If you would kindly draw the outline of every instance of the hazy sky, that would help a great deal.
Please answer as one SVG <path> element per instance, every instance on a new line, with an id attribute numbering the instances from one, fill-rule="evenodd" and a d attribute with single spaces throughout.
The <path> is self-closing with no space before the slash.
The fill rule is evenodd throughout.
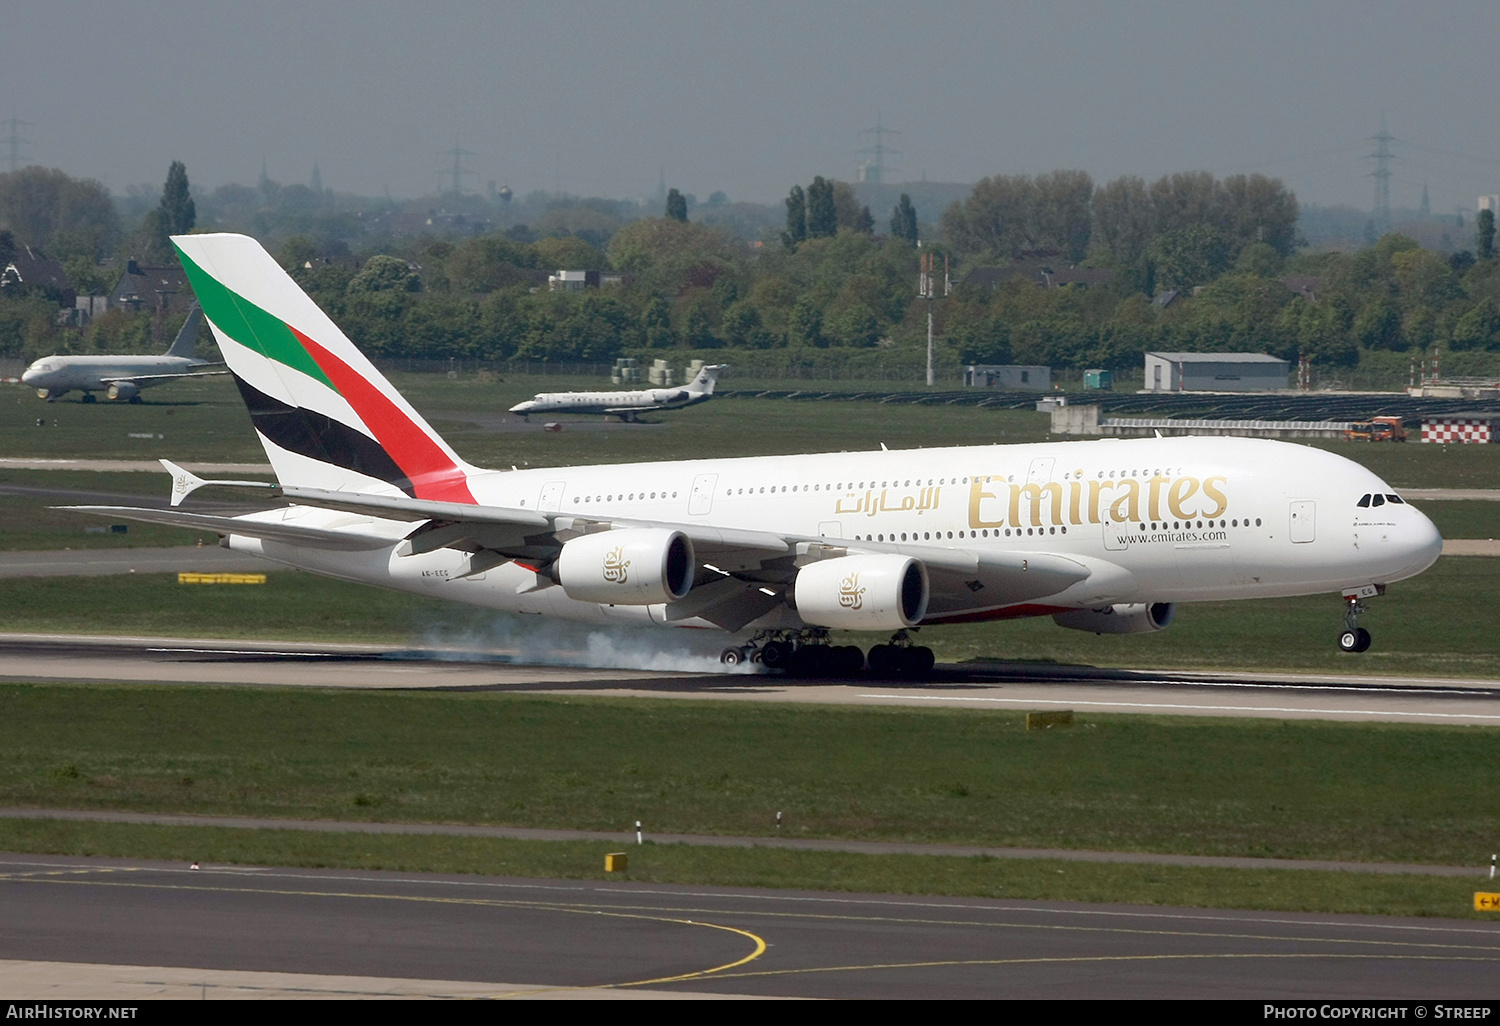
<path id="1" fill-rule="evenodd" d="M 1500 192 L 1500 135 L 1493 120 L 1500 4 L 1493 0 L 1016 3 L 778 0 L 621 2 L 429 0 L 422 2 L 4 0 L 0 10 L 0 117 L 22 120 L 22 159 L 99 179 L 118 192 L 135 183 L 159 189 L 170 160 L 184 160 L 195 190 L 256 181 L 262 162 L 280 183 L 307 182 L 316 160 L 326 187 L 402 197 L 433 193 L 456 140 L 466 150 L 470 189 L 488 183 L 619 198 L 654 194 L 658 178 L 702 198 L 719 189 L 734 199 L 775 201 L 816 174 L 852 180 L 876 120 L 902 134 L 887 140 L 902 178 L 970 182 L 986 175 L 1081 167 L 1101 181 L 1126 173 L 1151 178 L 1170 171 L 1261 172 L 1283 178 L 1305 203 L 1371 205 L 1372 137 L 1384 112 L 1394 142 L 1392 205 L 1416 206 L 1425 180 L 1434 211 L 1472 210 L 1480 193 Z M 0 126 L 0 170 L 9 170 L 8 123 Z"/>

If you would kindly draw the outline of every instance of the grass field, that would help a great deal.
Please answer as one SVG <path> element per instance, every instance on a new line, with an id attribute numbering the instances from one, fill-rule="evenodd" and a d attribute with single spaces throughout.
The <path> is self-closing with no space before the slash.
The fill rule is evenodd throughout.
<path id="1" fill-rule="evenodd" d="M 623 425 L 600 418 L 565 418 L 562 432 L 491 430 L 481 425 L 537 391 L 600 387 L 598 378 L 516 377 L 505 381 L 434 374 L 392 374 L 392 381 L 466 459 L 483 466 L 542 466 L 867 449 L 1038 441 L 1047 437 L 1048 419 L 1036 412 L 833 401 L 725 400 L 649 417 L 646 425 Z M 170 384 L 150 393 L 144 405 L 83 404 L 70 398 L 48 405 L 18 386 L 0 386 L 0 451 L 9 456 L 260 462 L 264 459 L 236 390 L 227 379 L 213 378 Z M 1317 442 L 1321 446 L 1362 463 L 1399 488 L 1500 488 L 1500 446 L 1372 445 L 1367 443 Z"/>
<path id="2" fill-rule="evenodd" d="M 1500 604 L 1500 558 L 1451 556 L 1416 578 L 1393 585 L 1387 595 L 1370 601 L 1363 621 L 1376 639 L 1371 651 L 1355 657 L 1339 652 L 1333 643 L 1343 617 L 1338 596 L 1182 605 L 1169 630 L 1145 635 L 1103 636 L 1060 628 L 1048 618 L 929 628 L 919 634 L 943 662 L 990 659 L 1106 666 L 1349 672 L 1376 674 L 1497 677 L 1495 637 L 1475 627 L 1476 611 Z M 153 634 L 191 637 L 270 638 L 411 644 L 513 644 L 531 629 L 506 615 L 438 600 L 371 588 L 272 567 L 265 586 L 217 588 L 178 585 L 174 575 L 119 575 L 94 578 L 81 588 L 78 578 L 0 579 L 0 632 Z M 664 658 L 683 644 L 681 632 L 560 625 L 555 629 L 559 647 L 586 647 L 588 636 L 629 639 L 643 666 L 669 666 L 665 661 L 652 662 L 643 652 L 658 647 Z M 836 634 L 867 646 L 884 637 Z"/>
<path id="3" fill-rule="evenodd" d="M 639 820 L 652 832 L 773 836 L 776 811 L 784 812 L 784 836 L 1222 855 L 1483 865 L 1500 830 L 1500 811 L 1490 799 L 1500 785 L 1495 729 L 1417 725 L 1085 715 L 1070 730 L 1026 731 L 1023 712 L 544 697 L 485 692 L 366 692 L 127 685 L 0 685 L 0 805 L 617 830 Z"/>
<path id="4" fill-rule="evenodd" d="M 603 855 L 618 846 L 601 842 L 536 842 L 436 836 L 409 837 L 337 833 L 18 820 L 0 820 L 0 851 L 141 858 L 188 862 L 494 875 L 741 887 L 796 888 L 846 892 L 939 895 L 1398 916 L 1433 916 L 1480 919 L 1487 914 L 1472 911 L 1472 892 L 1486 885 L 1481 879 L 1296 870 L 1254 870 L 914 855 L 874 855 L 652 844 L 630 847 L 625 873 L 604 874 Z"/>
<path id="5" fill-rule="evenodd" d="M 364 693 L 57 685 L 0 687 L 0 804 L 617 829 L 639 818 L 659 832 L 770 834 L 778 809 L 795 835 L 1168 852 L 1484 864 L 1497 832 L 1495 731 L 1473 728 L 1087 717 L 1070 731 L 1026 734 L 1018 714 L 546 699 L 493 694 Z M 1371 652 L 1351 659 L 1332 645 L 1341 612 L 1337 596 L 1183 606 L 1169 632 L 1107 638 L 1058 628 L 1048 619 L 934 629 L 920 635 L 942 660 L 997 659 L 1102 665 L 1496 676 L 1496 641 L 1477 625 L 1500 598 L 1500 559 L 1450 558 L 1370 604 Z M 632 854 L 632 880 L 1397 914 L 1466 915 L 1472 881 L 1336 874 L 705 849 L 648 845 Z M 489 431 L 481 422 L 536 391 L 597 386 L 597 381 L 393 376 L 464 457 L 483 465 L 540 465 L 1042 440 L 1047 420 L 1036 413 L 849 403 L 719 401 L 626 427 L 585 421 L 558 433 Z M 185 588 L 168 575 L 0 581 L 0 630 L 410 642 L 496 637 L 501 617 L 465 607 L 274 569 L 263 588 Z M 0 849 L 244 862 L 587 877 L 600 875 L 601 845 L 0 821 Z M 216 379 L 167 385 L 138 406 L 39 402 L 28 392 L 0 387 L 0 453 L 15 456 L 259 462 L 264 459 L 231 383 Z M 1500 447 L 1327 445 L 1382 474 L 1396 487 L 1500 487 Z M 0 496 L 0 549 L 193 543 L 196 534 L 132 524 L 127 535 L 84 535 L 83 523 L 32 494 Z M 165 495 L 167 475 L 0 472 L 0 484 Z M 1500 503 L 1423 503 L 1450 537 L 1497 537 Z"/>

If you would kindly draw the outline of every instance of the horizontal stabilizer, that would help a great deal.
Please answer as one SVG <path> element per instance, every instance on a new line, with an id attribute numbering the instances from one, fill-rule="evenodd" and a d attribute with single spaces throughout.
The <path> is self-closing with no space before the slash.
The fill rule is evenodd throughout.
<path id="1" fill-rule="evenodd" d="M 189 512 L 177 510 L 111 506 L 66 506 L 57 508 L 116 519 L 211 531 L 220 535 L 234 535 L 342 551 L 357 551 L 378 549 L 395 544 L 396 539 L 342 529 L 338 530 Z"/>
<path id="2" fill-rule="evenodd" d="M 549 517 L 532 511 L 450 502 L 291 486 L 286 486 L 281 490 L 286 497 L 302 504 L 409 520 L 436 519 L 448 521 L 504 524 L 545 529 L 552 525 Z"/>

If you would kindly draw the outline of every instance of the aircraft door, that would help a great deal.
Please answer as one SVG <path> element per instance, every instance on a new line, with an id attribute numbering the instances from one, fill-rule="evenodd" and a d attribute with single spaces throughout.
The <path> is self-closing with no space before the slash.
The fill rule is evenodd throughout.
<path id="1" fill-rule="evenodd" d="M 1297 500 L 1290 503 L 1289 518 L 1289 538 L 1294 543 L 1307 543 L 1315 541 L 1315 502 L 1311 500 Z"/>
<path id="2" fill-rule="evenodd" d="M 1027 480 L 1027 484 L 1047 484 L 1051 479 L 1055 464 L 1055 458 L 1051 457 L 1036 458 L 1031 462 Z"/>
<path id="3" fill-rule="evenodd" d="M 698 516 L 707 515 L 710 511 L 717 478 L 717 474 L 703 474 L 694 478 L 689 502 L 688 511 L 690 515 Z"/>
<path id="4" fill-rule="evenodd" d="M 561 512 L 562 500 L 565 489 L 565 481 L 547 482 L 542 489 L 537 504 L 537 509 L 542 512 Z"/>

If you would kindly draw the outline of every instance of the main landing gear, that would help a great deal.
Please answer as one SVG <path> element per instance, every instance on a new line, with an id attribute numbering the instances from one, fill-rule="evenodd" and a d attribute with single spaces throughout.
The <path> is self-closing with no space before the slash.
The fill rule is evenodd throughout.
<path id="1" fill-rule="evenodd" d="M 1346 653 L 1362 653 L 1369 649 L 1372 639 L 1369 631 L 1357 625 L 1358 616 L 1366 610 L 1360 595 L 1345 595 L 1345 625 L 1338 637 L 1339 648 Z"/>
<path id="2" fill-rule="evenodd" d="M 749 662 L 784 671 L 795 677 L 839 677 L 856 675 L 866 667 L 866 655 L 856 646 L 838 646 L 830 644 L 827 629 L 814 628 L 801 631 L 763 631 L 744 644 L 727 648 L 720 655 L 721 664 L 734 666 Z M 933 669 L 935 658 L 931 649 L 913 644 L 905 630 L 894 634 L 889 644 L 873 646 L 868 655 L 868 665 L 872 674 L 883 677 L 923 678 Z"/>

